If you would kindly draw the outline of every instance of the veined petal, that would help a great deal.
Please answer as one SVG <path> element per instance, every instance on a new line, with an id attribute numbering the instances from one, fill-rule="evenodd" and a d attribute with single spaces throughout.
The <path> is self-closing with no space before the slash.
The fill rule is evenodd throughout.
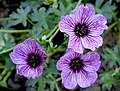
<path id="1" fill-rule="evenodd" d="M 107 19 L 102 15 L 100 14 L 98 14 L 94 16 L 92 20 L 91 18 L 91 22 L 89 22 L 88 26 L 88 30 L 90 30 L 90 31 L 89 35 L 94 36 L 98 36 L 102 34 L 104 30 L 108 29 L 107 25 L 104 25 L 107 23 Z"/>
<path id="2" fill-rule="evenodd" d="M 17 54 L 21 57 L 27 58 L 25 57 L 27 57 L 29 53 L 28 49 L 25 45 L 21 43 L 22 44 L 18 44 L 14 49 L 13 52 Z"/>
<path id="3" fill-rule="evenodd" d="M 81 24 L 85 23 L 84 24 L 88 22 L 89 22 L 90 19 L 95 15 L 95 11 L 93 6 L 91 5 L 87 5 L 83 6 L 85 5 L 81 5 L 75 9 L 74 14 L 76 18 L 76 21 L 77 19 L 80 24 Z"/>
<path id="4" fill-rule="evenodd" d="M 77 82 L 80 87 L 85 88 L 91 86 L 91 84 L 92 84 L 96 81 L 98 77 L 96 72 L 90 72 L 92 73 L 82 70 L 80 72 L 76 73 L 77 78 Z"/>
<path id="5" fill-rule="evenodd" d="M 102 46 L 103 42 L 103 40 L 101 36 L 95 36 L 97 37 L 90 36 L 86 36 L 82 38 L 81 38 L 83 46 L 85 47 L 83 48 L 91 49 L 93 52 L 96 48 L 100 48 L 98 47 Z"/>
<path id="6" fill-rule="evenodd" d="M 96 52 L 89 52 L 87 53 L 80 58 L 83 60 L 84 67 L 82 68 L 87 71 L 92 72 L 98 71 L 99 68 L 101 64 L 100 57 L 98 53 Z"/>
<path id="7" fill-rule="evenodd" d="M 35 68 L 37 69 L 33 68 L 32 68 L 28 65 L 18 65 L 16 66 L 17 70 L 17 73 L 20 74 L 20 75 L 25 77 L 29 79 L 32 78 L 34 79 L 40 77 L 41 76 L 43 71 L 43 67 L 42 66 Z"/>
<path id="8" fill-rule="evenodd" d="M 61 74 L 62 80 L 63 85 L 68 89 L 74 89 L 77 85 L 76 74 L 72 72 L 74 71 L 71 70 L 66 68 L 66 69 L 63 70 Z"/>
<path id="9" fill-rule="evenodd" d="M 14 64 L 27 64 L 26 57 L 22 56 L 19 55 L 19 54 L 12 52 L 10 53 L 10 57 Z"/>
<path id="10" fill-rule="evenodd" d="M 33 39 L 31 38 L 29 38 L 25 40 L 25 44 L 27 48 L 28 48 L 30 52 L 34 52 L 34 53 L 39 50 L 43 51 L 42 50 L 42 49 L 40 45 Z"/>
<path id="11" fill-rule="evenodd" d="M 68 44 L 68 48 L 72 48 L 75 52 L 82 53 L 83 53 L 84 48 L 80 39 L 78 38 L 80 37 L 74 36 L 70 36 L 70 38 Z"/>
<path id="12" fill-rule="evenodd" d="M 61 58 L 57 63 L 57 65 L 56 65 L 58 70 L 64 70 L 66 68 L 70 69 L 69 68 L 69 59 L 65 58 Z"/>
<path id="13" fill-rule="evenodd" d="M 74 33 L 73 30 L 74 32 L 75 24 L 76 24 L 75 19 L 73 14 L 69 14 L 71 15 L 62 16 L 61 21 L 59 23 L 59 27 L 61 32 L 64 32 L 68 34 Z"/>
<path id="14" fill-rule="evenodd" d="M 92 26 L 97 23 L 97 24 L 101 25 L 105 25 L 107 22 L 107 21 L 106 17 L 101 14 L 97 14 L 95 15 L 94 15 L 89 23 L 89 26 Z"/>

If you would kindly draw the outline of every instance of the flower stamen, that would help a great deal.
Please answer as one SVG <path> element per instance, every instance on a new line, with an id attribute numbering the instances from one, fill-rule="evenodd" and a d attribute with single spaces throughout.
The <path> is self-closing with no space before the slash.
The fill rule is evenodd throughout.
<path id="1" fill-rule="evenodd" d="M 71 60 L 70 65 L 69 63 L 71 70 L 72 68 L 73 72 L 79 71 L 83 66 L 82 60 L 81 60 L 78 58 L 73 58 L 75 59 Z"/>
<path id="2" fill-rule="evenodd" d="M 89 32 L 88 27 L 84 24 L 81 25 L 79 22 L 75 27 L 74 31 L 77 36 L 82 37 L 86 36 Z"/>

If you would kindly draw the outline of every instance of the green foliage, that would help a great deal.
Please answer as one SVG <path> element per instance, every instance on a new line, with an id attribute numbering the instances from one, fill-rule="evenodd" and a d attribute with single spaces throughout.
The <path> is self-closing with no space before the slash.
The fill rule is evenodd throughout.
<path id="1" fill-rule="evenodd" d="M 120 57 L 119 53 L 120 55 L 119 50 L 117 45 L 116 48 L 115 46 L 113 50 L 112 50 L 108 48 L 106 48 L 105 54 L 102 55 L 103 58 L 107 61 L 108 61 L 110 68 L 112 68 L 115 64 L 116 66 L 116 62 L 120 63 Z"/>
<path id="2" fill-rule="evenodd" d="M 116 6 L 115 5 L 112 5 L 112 0 L 110 0 L 104 3 L 104 0 L 96 0 L 96 2 L 95 2 L 95 8 L 97 13 L 103 14 L 104 16 L 106 16 L 107 19 L 107 18 L 109 23 L 112 21 L 112 14 L 113 12 L 116 9 Z M 103 4 L 104 3 L 104 4 Z"/>
<path id="3" fill-rule="evenodd" d="M 64 3 L 60 3 L 59 5 L 59 9 L 55 8 L 53 8 L 53 10 L 54 14 L 60 17 L 69 13 L 72 7 L 72 5 L 70 4 L 66 7 L 62 4 Z"/>
<path id="4" fill-rule="evenodd" d="M 110 70 L 105 72 L 105 73 L 100 74 L 101 78 L 101 82 L 103 83 L 102 88 L 104 89 L 108 89 L 109 91 L 112 87 L 113 86 L 117 85 L 118 81 L 119 83 L 120 77 L 120 68 L 116 68 L 118 67 L 116 66 L 120 64 L 120 55 L 118 46 L 115 46 L 113 50 L 109 48 L 106 48 L 106 50 L 102 56 L 105 62 L 106 60 L 108 64 L 109 69 L 108 67 L 108 70 Z M 113 69 L 114 68 L 116 69 Z"/>
<path id="5" fill-rule="evenodd" d="M 21 6 L 24 7 L 28 7 L 32 10 L 36 9 L 36 8 L 40 7 L 44 0 L 36 0 L 38 1 L 34 0 L 26 0 L 26 1 L 21 3 Z"/>
<path id="6" fill-rule="evenodd" d="M 30 8 L 28 7 L 27 6 L 24 10 L 21 6 L 18 10 L 17 8 L 17 13 L 13 12 L 14 13 L 10 14 L 10 18 L 14 20 L 12 24 L 11 22 L 11 26 L 14 25 L 18 25 L 16 24 L 22 23 L 25 27 L 27 24 L 27 19 L 28 17 L 27 16 L 30 11 Z"/>
<path id="7" fill-rule="evenodd" d="M 7 82 L 5 81 L 0 81 L 0 86 L 5 87 L 7 88 L 8 86 L 7 87 Z"/>
<path id="8" fill-rule="evenodd" d="M 113 71 L 108 71 L 100 75 L 101 77 L 101 82 L 103 83 L 102 87 L 105 91 L 107 89 L 110 90 L 111 89 L 113 85 L 115 85 L 117 81 L 116 80 L 112 75 L 113 73 Z"/>
<path id="9" fill-rule="evenodd" d="M 34 12 L 31 17 L 32 21 L 37 22 L 39 25 L 39 27 L 44 27 L 42 28 L 48 29 L 48 25 L 46 21 L 46 17 L 48 16 L 50 12 L 46 12 L 46 10 L 43 6 L 42 8 L 38 9 L 40 10 L 34 9 Z"/>
<path id="10" fill-rule="evenodd" d="M 0 52 L 3 51 L 7 50 L 14 46 L 15 46 L 14 37 L 8 34 L 4 33 L 0 33 Z M 9 31 L 10 31 L 10 30 L 9 29 Z"/>
<path id="11" fill-rule="evenodd" d="M 118 82 L 120 79 L 120 66 L 118 69 L 117 67 L 112 75 Z"/>
<path id="12" fill-rule="evenodd" d="M 42 28 L 40 28 L 40 27 L 36 25 L 36 27 L 35 25 L 31 31 L 29 31 L 29 33 L 34 39 L 39 40 L 40 38 L 40 34 L 42 30 Z"/>
<path id="13" fill-rule="evenodd" d="M 58 69 L 57 71 L 56 67 L 55 63 L 56 65 L 55 60 L 51 60 L 51 62 L 50 62 L 48 67 L 46 67 L 45 71 L 46 69 L 45 73 L 48 74 L 48 73 L 51 74 L 55 74 L 53 75 L 59 74 Z"/>
<path id="14" fill-rule="evenodd" d="M 51 5 L 52 3 L 52 8 L 57 8 L 58 6 L 57 0 L 45 0 L 44 3 L 46 5 Z"/>

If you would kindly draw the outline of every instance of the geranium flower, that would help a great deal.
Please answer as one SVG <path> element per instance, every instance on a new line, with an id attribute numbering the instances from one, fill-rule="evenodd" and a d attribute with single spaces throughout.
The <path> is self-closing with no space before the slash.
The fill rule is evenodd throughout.
<path id="1" fill-rule="evenodd" d="M 95 16 L 95 11 L 93 7 L 94 6 L 88 5 L 82 5 L 78 6 L 75 10 L 74 13 L 69 15 L 64 16 L 63 15 L 59 24 L 60 31 L 63 32 L 64 32 L 70 36 L 68 46 L 68 48 L 72 48 L 75 51 L 79 53 L 83 53 L 84 49 L 84 48 L 89 49 L 91 49 L 93 51 L 97 48 L 101 46 L 102 46 L 103 42 L 103 40 L 101 36 L 100 36 L 103 32 L 104 30 L 108 28 L 105 24 L 107 23 L 107 22 L 106 18 L 102 15 L 100 14 L 96 14 Z"/>
<path id="2" fill-rule="evenodd" d="M 14 48 L 13 52 L 10 53 L 10 57 L 14 64 L 16 64 L 17 73 L 20 75 L 21 75 L 28 78 L 29 80 L 29 78 L 33 78 L 33 79 L 37 78 L 41 76 L 43 72 L 43 65 L 47 57 L 46 53 L 44 51 L 43 52 L 41 47 L 34 39 L 30 38 L 27 38 L 29 39 L 26 39 L 24 43 L 19 44 Z"/>
<path id="3" fill-rule="evenodd" d="M 68 51 L 63 57 L 59 58 L 61 59 L 57 62 L 57 69 L 63 72 L 61 74 L 62 80 L 62 84 L 66 87 L 64 88 L 70 89 L 74 89 L 77 85 L 77 83 L 80 87 L 85 88 L 91 86 L 91 84 L 92 84 L 96 81 L 97 77 L 98 77 L 97 72 L 99 68 L 101 63 L 100 58 L 100 57 L 97 52 L 89 52 L 86 54 L 85 55 L 81 54 L 78 53 L 73 51 L 73 50 Z"/>

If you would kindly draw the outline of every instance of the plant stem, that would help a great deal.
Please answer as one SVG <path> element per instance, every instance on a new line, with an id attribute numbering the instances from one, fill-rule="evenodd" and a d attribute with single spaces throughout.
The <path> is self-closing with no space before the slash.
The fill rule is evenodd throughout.
<path id="1" fill-rule="evenodd" d="M 57 51 L 63 52 L 67 49 L 63 48 L 59 47 L 61 48 L 56 48 L 56 50 L 51 53 L 46 54 L 49 56 L 47 57 L 51 57 L 54 53 L 59 52 Z"/>
<path id="2" fill-rule="evenodd" d="M 53 80 L 55 80 L 54 76 L 50 74 L 49 73 L 49 77 Z"/>
<path id="3" fill-rule="evenodd" d="M 116 22 L 112 23 L 109 27 L 108 30 L 112 29 L 114 26 L 118 24 L 118 22 Z"/>
<path id="4" fill-rule="evenodd" d="M 5 82 L 11 74 L 14 68 L 12 66 L 11 69 L 4 78 L 3 81 Z"/>
<path id="5" fill-rule="evenodd" d="M 119 23 L 117 22 L 115 22 L 111 24 L 108 28 L 108 30 L 104 32 L 103 37 L 109 32 L 110 32 L 111 29 Z"/>
<path id="6" fill-rule="evenodd" d="M 49 41 L 51 41 L 59 31 L 59 27 L 54 34 L 50 37 Z"/>
<path id="7" fill-rule="evenodd" d="M 30 30 L 0 30 L 0 32 L 5 33 L 19 33 L 28 32 Z"/>
<path id="8" fill-rule="evenodd" d="M 44 19 L 47 21 L 53 23 L 58 23 L 49 19 Z"/>
<path id="9" fill-rule="evenodd" d="M 50 37 L 55 31 L 58 27 L 58 25 L 56 25 L 52 31 L 46 36 L 46 39 Z"/>
<path id="10" fill-rule="evenodd" d="M 77 6 L 78 7 L 80 4 L 82 0 L 79 0 L 77 4 L 75 8 L 75 10 Z"/>
<path id="11" fill-rule="evenodd" d="M 0 81 L 6 73 L 6 67 L 0 75 Z"/>
<path id="12" fill-rule="evenodd" d="M 70 12 L 71 13 L 75 12 L 74 11 L 80 4 L 82 0 L 79 0 L 75 8 L 73 8 L 75 9 Z"/>
<path id="13" fill-rule="evenodd" d="M 60 90 L 57 83 L 55 84 L 57 91 L 61 91 Z"/>
<path id="14" fill-rule="evenodd" d="M 5 67 L 6 66 L 2 65 L 1 64 L 0 69 L 5 69 Z"/>
<path id="15" fill-rule="evenodd" d="M 0 55 L 8 52 L 12 50 L 13 50 L 14 47 L 11 48 L 7 50 L 5 50 L 1 52 L 0 51 Z"/>
<path id="16" fill-rule="evenodd" d="M 35 25 L 28 17 L 27 21 L 28 19 L 29 23 L 33 25 L 34 26 Z"/>
<path id="17" fill-rule="evenodd" d="M 6 20 L 10 20 L 12 18 L 7 17 L 9 18 L 0 18 L 0 21 Z"/>
<path id="18" fill-rule="evenodd" d="M 61 78 L 56 79 L 57 82 L 61 80 L 63 78 L 59 77 Z"/>

